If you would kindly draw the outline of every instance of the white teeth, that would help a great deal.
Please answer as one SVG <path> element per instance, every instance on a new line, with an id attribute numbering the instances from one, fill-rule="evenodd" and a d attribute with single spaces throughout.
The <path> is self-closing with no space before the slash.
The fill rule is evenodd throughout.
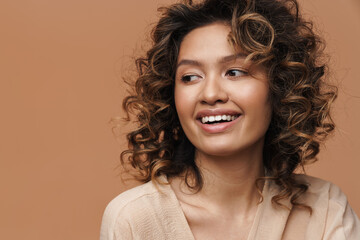
<path id="1" fill-rule="evenodd" d="M 201 121 L 202 121 L 203 125 L 205 123 L 219 121 L 223 120 L 224 121 L 232 121 L 236 119 L 237 117 L 238 116 L 224 115 L 217 115 L 215 116 L 208 116 L 202 117 Z"/>

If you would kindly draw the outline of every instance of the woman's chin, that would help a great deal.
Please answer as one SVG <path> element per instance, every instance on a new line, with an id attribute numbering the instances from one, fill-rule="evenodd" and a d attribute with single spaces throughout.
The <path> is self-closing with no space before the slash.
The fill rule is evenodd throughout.
<path id="1" fill-rule="evenodd" d="M 209 148 L 198 149 L 198 151 L 199 153 L 207 156 L 220 157 L 227 157 L 236 155 L 240 153 L 242 151 L 239 149 L 233 149 L 228 147 L 230 146 L 213 146 Z"/>

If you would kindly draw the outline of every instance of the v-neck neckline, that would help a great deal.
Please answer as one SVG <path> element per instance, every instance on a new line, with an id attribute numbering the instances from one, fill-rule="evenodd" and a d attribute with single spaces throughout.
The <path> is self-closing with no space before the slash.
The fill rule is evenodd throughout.
<path id="1" fill-rule="evenodd" d="M 186 228 L 186 235 L 190 235 L 188 236 L 192 238 L 188 240 L 195 240 L 195 238 L 184 213 L 179 200 L 178 199 L 167 178 L 164 174 L 159 177 L 163 182 L 167 183 L 164 185 L 162 184 L 161 186 L 169 193 L 168 197 L 170 197 L 172 203 L 173 201 L 174 205 L 174 208 L 176 205 L 176 216 L 174 216 L 174 222 L 179 223 L 179 221 L 184 228 L 184 231 Z"/>
<path id="2" fill-rule="evenodd" d="M 176 207 L 177 216 L 174 216 L 177 222 L 181 221 L 181 225 L 183 225 L 185 229 L 184 230 L 186 229 L 187 235 L 191 236 L 191 240 L 196 240 L 193 233 L 187 220 L 184 212 L 179 201 L 166 176 L 164 175 L 160 176 L 160 178 L 167 184 L 163 185 L 163 186 L 169 194 L 168 196 L 169 196 Z M 255 239 L 257 230 L 260 225 L 261 219 L 262 214 L 264 210 L 264 202 L 266 198 L 269 191 L 269 181 L 267 180 L 266 179 L 262 191 L 263 201 L 258 204 L 254 218 L 249 232 L 247 238 L 247 240 L 251 240 Z"/>

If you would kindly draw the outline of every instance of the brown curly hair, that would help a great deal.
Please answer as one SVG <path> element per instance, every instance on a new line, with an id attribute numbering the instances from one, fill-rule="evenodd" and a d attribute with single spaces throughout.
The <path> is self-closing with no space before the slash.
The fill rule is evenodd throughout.
<path id="1" fill-rule="evenodd" d="M 136 129 L 127 134 L 129 148 L 121 153 L 121 161 L 123 165 L 128 163 L 140 173 L 137 178 L 144 182 L 157 179 L 162 173 L 169 177 L 184 174 L 187 185 L 193 189 L 200 190 L 203 184 L 201 174 L 194 161 L 195 148 L 187 138 L 180 125 L 174 102 L 174 83 L 177 59 L 181 42 L 185 35 L 196 28 L 220 21 L 228 24 L 231 28 L 228 38 L 230 44 L 236 49 L 245 51 L 252 62 L 265 66 L 268 72 L 271 102 L 273 111 L 270 125 L 265 137 L 265 143 L 263 153 L 263 161 L 267 174 L 267 178 L 275 182 L 280 190 L 279 194 L 273 197 L 272 201 L 280 205 L 282 199 L 290 199 L 291 205 L 311 209 L 299 201 L 300 196 L 309 189 L 306 183 L 299 182 L 295 179 L 294 172 L 299 166 L 303 168 L 305 164 L 316 160 L 320 144 L 334 129 L 334 123 L 330 115 L 330 108 L 337 95 L 337 88 L 324 81 L 326 66 L 323 62 L 322 40 L 314 32 L 312 23 L 304 20 L 300 15 L 298 3 L 294 0 L 206 0 L 196 3 L 190 0 L 185 0 L 179 3 L 159 8 L 162 14 L 152 33 L 152 48 L 146 52 L 146 56 L 136 59 L 137 70 L 139 75 L 133 85 L 134 92 L 123 100 L 123 107 L 127 114 L 127 120 L 130 121 L 130 113 L 134 115 L 138 124 Z M 189 176 L 195 178 L 195 184 L 189 184 Z M 266 178 L 257 179 L 257 184 Z"/>

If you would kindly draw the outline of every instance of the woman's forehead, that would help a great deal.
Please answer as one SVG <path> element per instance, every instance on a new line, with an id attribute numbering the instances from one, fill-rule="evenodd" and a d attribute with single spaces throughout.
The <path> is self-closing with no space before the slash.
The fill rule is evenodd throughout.
<path id="1" fill-rule="evenodd" d="M 239 55 L 245 55 L 243 54 L 235 52 L 231 44 L 229 43 L 228 36 L 231 30 L 230 27 L 221 23 L 214 23 L 201 27 L 197 28 L 188 33 L 181 42 L 180 47 L 178 58 L 178 66 L 184 58 L 185 59 L 199 60 L 201 59 L 218 58 L 223 62 L 236 59 L 238 57 L 244 57 Z"/>

